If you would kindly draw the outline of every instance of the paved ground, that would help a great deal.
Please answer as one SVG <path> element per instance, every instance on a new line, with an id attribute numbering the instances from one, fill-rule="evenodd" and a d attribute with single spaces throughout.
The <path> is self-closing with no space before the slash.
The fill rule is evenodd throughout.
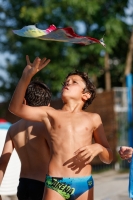
<path id="1" fill-rule="evenodd" d="M 93 175 L 95 187 L 94 185 L 94 200 L 131 200 L 128 196 L 128 173 L 119 173 L 113 170 L 109 171 L 107 171 L 103 173 L 95 174 Z M 10 196 L 3 196 L 2 200 L 17 200 L 16 196 L 8 197 Z"/>
<path id="2" fill-rule="evenodd" d="M 95 184 L 94 189 L 94 200 L 130 200 L 130 198 L 128 196 L 128 182 L 129 174 L 127 173 L 118 173 L 115 171 L 109 171 L 102 173 L 98 174 L 94 174 L 93 177 L 95 182 L 93 183 Z"/>

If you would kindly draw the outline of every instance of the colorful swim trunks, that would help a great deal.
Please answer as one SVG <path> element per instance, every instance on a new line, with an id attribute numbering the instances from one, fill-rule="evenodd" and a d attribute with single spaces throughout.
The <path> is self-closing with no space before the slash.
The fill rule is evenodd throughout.
<path id="1" fill-rule="evenodd" d="M 81 177 L 69 178 L 65 177 L 65 178 L 56 177 L 52 177 L 47 175 L 46 177 L 45 186 L 46 187 L 56 191 L 57 192 L 63 197 L 66 199 L 71 200 L 75 200 L 77 198 L 85 192 L 89 190 L 93 187 L 94 183 L 93 179 L 91 175 L 86 177 Z"/>

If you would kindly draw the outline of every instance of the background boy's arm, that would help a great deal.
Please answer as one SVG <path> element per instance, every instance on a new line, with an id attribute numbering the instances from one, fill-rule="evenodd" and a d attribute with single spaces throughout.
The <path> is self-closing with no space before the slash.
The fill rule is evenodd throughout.
<path id="1" fill-rule="evenodd" d="M 1 194 L 0 196 L 0 200 L 2 200 Z"/>
<path id="2" fill-rule="evenodd" d="M 3 179 L 6 169 L 12 153 L 14 148 L 10 135 L 10 128 L 7 133 L 6 139 L 5 142 L 2 153 L 0 159 L 0 186 Z"/>
<path id="3" fill-rule="evenodd" d="M 39 71 L 47 65 L 50 61 L 45 58 L 41 59 L 37 58 L 36 57 L 33 63 L 30 63 L 29 57 L 27 55 L 26 59 L 27 61 L 27 65 L 24 70 L 21 78 L 16 88 L 10 103 L 9 107 L 9 111 L 18 116 L 25 119 L 29 120 L 42 121 L 42 119 L 46 113 L 44 111 L 41 107 L 34 107 L 34 108 L 23 104 L 23 102 L 26 90 L 30 82 L 32 77 Z M 36 112 L 36 116 L 35 114 Z"/>
<path id="4" fill-rule="evenodd" d="M 95 144 L 88 145 L 79 149 L 75 152 L 75 155 L 77 155 L 79 159 L 87 161 L 85 163 L 85 164 L 89 164 L 94 158 L 95 156 L 99 155 L 100 160 L 105 163 L 108 164 L 110 164 L 112 162 L 113 158 L 113 154 L 106 137 L 104 131 L 101 119 L 99 115 L 98 114 L 94 114 L 93 117 L 94 127 L 95 127 L 93 135 L 94 136 Z"/>

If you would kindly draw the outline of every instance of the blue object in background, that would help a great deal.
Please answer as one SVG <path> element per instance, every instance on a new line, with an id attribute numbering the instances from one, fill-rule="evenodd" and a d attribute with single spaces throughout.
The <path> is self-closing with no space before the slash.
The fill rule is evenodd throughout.
<path id="1" fill-rule="evenodd" d="M 130 74 L 126 76 L 126 81 L 127 93 L 128 109 L 128 122 L 129 126 L 128 131 L 128 145 L 129 147 L 133 147 L 133 126 L 132 128 L 133 123 L 133 119 L 132 106 L 132 93 L 133 79 L 133 75 L 131 74 Z"/>
<path id="2" fill-rule="evenodd" d="M 133 198 L 133 155 L 132 157 L 132 161 L 131 159 L 130 167 L 129 180 L 129 197 L 132 198 Z"/>
<path id="3" fill-rule="evenodd" d="M 3 123 L 0 123 L 0 129 L 8 129 L 11 125 L 11 123 L 7 122 Z"/>
<path id="4" fill-rule="evenodd" d="M 1 118 L 0 119 L 0 129 L 4 129 L 8 130 L 11 125 L 11 123 L 7 122 L 5 119 Z"/>

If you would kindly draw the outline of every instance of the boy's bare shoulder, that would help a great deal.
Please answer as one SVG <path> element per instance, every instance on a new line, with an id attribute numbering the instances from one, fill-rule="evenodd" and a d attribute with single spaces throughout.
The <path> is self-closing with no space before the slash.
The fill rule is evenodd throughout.
<path id="1" fill-rule="evenodd" d="M 87 112 L 87 114 L 91 117 L 95 119 L 99 119 L 100 118 L 101 119 L 100 115 L 97 113 Z"/>
<path id="2" fill-rule="evenodd" d="M 24 124 L 23 119 L 20 119 L 20 120 L 12 124 L 9 128 L 7 134 L 10 134 L 17 131 L 18 127 L 20 127 L 21 124 L 22 126 L 23 122 Z"/>
<path id="3" fill-rule="evenodd" d="M 52 111 L 52 113 L 57 112 L 58 112 L 58 110 L 50 106 L 41 106 L 38 108 L 43 110 L 44 109 L 47 113 L 51 113 Z"/>
<path id="4" fill-rule="evenodd" d="M 100 115 L 97 113 L 92 113 L 88 112 L 89 117 L 91 120 L 95 128 L 96 128 L 103 123 L 102 122 Z"/>

